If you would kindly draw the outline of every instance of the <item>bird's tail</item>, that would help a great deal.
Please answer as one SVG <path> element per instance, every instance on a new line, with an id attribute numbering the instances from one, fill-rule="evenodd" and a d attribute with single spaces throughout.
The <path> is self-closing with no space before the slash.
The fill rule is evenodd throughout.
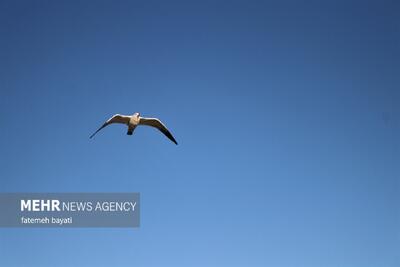
<path id="1" fill-rule="evenodd" d="M 135 127 L 131 128 L 128 128 L 127 135 L 132 135 L 134 130 L 135 130 Z"/>

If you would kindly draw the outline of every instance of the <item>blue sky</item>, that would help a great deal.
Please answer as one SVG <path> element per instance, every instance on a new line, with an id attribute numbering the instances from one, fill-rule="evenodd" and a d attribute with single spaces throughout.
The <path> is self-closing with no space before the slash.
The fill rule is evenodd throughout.
<path id="1" fill-rule="evenodd" d="M 0 1 L 0 8 L 0 150 L 1 192 L 141 192 L 141 227 L 136 229 L 0 229 L 0 266 L 191 266 L 348 266 L 354 267 L 399 266 L 400 232 L 399 136 L 400 132 L 400 51 L 400 5 L 395 1 L 248 1 Z M 113 113 L 131 114 L 137 111 L 146 116 L 156 116 L 163 120 L 180 144 L 176 146 L 154 129 L 138 127 L 133 136 L 125 136 L 126 129 L 119 125 L 107 128 L 92 140 L 87 137 Z"/>

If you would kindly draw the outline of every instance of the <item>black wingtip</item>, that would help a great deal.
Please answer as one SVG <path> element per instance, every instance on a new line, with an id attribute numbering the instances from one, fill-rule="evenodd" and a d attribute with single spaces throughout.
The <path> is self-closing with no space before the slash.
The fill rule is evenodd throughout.
<path id="1" fill-rule="evenodd" d="M 170 134 L 166 136 L 169 138 L 174 144 L 175 142 L 175 145 L 178 145 L 177 141 L 175 139 L 172 135 L 173 134 L 168 133 Z"/>

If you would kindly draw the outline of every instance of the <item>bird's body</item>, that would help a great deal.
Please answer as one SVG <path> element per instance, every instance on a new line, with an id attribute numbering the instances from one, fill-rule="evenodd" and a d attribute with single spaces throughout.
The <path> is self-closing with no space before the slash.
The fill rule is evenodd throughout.
<path id="1" fill-rule="evenodd" d="M 139 113 L 137 113 L 133 114 L 130 118 L 130 119 L 128 123 L 128 130 L 127 134 L 130 135 L 132 135 L 134 130 L 138 126 L 140 122 L 140 118 Z"/>
<path id="2" fill-rule="evenodd" d="M 139 113 L 134 113 L 134 114 L 130 116 L 117 114 L 113 116 L 108 120 L 94 133 L 89 138 L 93 138 L 95 134 L 105 127 L 111 124 L 116 123 L 124 124 L 128 126 L 128 130 L 127 133 L 128 135 L 132 135 L 134 130 L 137 126 L 142 125 L 151 126 L 156 128 L 159 130 L 174 143 L 177 144 L 176 140 L 165 126 L 159 119 L 155 118 L 149 118 L 141 117 Z"/>

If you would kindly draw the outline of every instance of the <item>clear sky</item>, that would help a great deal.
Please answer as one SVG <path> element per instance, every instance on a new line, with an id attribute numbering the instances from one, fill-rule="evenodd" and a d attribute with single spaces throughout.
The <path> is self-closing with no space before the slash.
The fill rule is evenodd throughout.
<path id="1" fill-rule="evenodd" d="M 0 266 L 122 266 L 224 266 L 389 267 L 400 266 L 400 89 L 400 5 L 398 1 L 156 1 L 0 1 L 0 179 L 2 192 L 141 192 L 141 227 L 134 229 L 87 228 L 73 229 L 0 229 Z M 159 117 L 171 130 L 178 142 L 177 147 L 155 129 L 139 127 L 131 137 L 122 125 L 113 125 L 89 140 L 89 135 L 113 113 L 130 114 L 139 111 L 142 115 Z"/>

